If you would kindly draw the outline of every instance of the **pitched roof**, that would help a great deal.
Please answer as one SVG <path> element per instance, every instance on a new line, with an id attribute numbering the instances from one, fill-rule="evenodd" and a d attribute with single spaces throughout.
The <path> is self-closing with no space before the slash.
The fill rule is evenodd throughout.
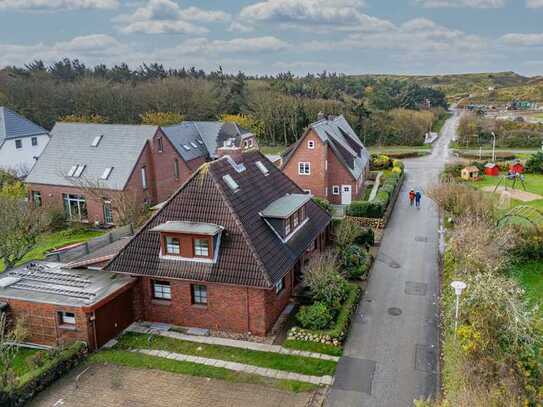
<path id="1" fill-rule="evenodd" d="M 297 210 L 311 199 L 311 196 L 307 194 L 287 194 L 282 197 L 271 203 L 261 212 L 262 216 L 266 217 L 275 218 L 287 218 L 293 214 Z"/>
<path id="2" fill-rule="evenodd" d="M 243 136 L 250 133 L 249 131 L 239 127 L 234 123 L 229 122 L 207 121 L 193 122 L 195 121 L 187 121 L 180 124 L 171 126 L 163 127 L 162 130 L 184 160 L 189 161 L 193 159 L 202 157 L 207 158 L 216 158 L 216 154 L 217 148 L 223 146 L 225 141 L 229 139 L 233 139 L 236 146 L 239 146 Z"/>
<path id="3" fill-rule="evenodd" d="M 302 194 L 301 189 L 271 163 L 259 151 L 251 151 L 241 155 L 245 170 L 239 173 L 225 157 L 202 166 L 167 202 L 116 257 L 106 266 L 106 270 L 135 275 L 142 275 L 160 278 L 185 279 L 266 288 L 270 288 L 290 270 L 311 243 L 329 224 L 330 216 L 312 201 L 307 202 L 306 212 L 309 219 L 299 231 L 285 244 L 281 240 L 259 214 L 267 206 L 288 194 Z M 204 222 L 224 226 L 217 263 L 208 263 L 160 258 L 160 235 L 151 229 L 168 221 Z M 233 192 L 223 179 L 226 174 L 231 176 L 240 187 Z M 262 161 L 270 171 L 266 177 L 258 168 L 255 161 Z"/>
<path id="4" fill-rule="evenodd" d="M 2 145 L 5 140 L 19 138 L 48 134 L 48 131 L 36 124 L 6 107 L 0 106 L 0 145 Z"/>
<path id="5" fill-rule="evenodd" d="M 313 130 L 318 136 L 322 142 L 329 145 L 339 160 L 351 174 L 357 180 L 362 174 L 370 159 L 370 154 L 342 114 L 340 116 L 325 118 L 310 124 L 307 131 Z M 303 138 L 302 136 L 295 146 L 286 152 L 285 165 L 293 155 Z"/>
<path id="6" fill-rule="evenodd" d="M 74 165 L 79 164 L 86 166 L 80 178 L 92 182 L 99 182 L 101 188 L 117 190 L 123 190 L 145 145 L 153 137 L 159 126 L 143 125 L 83 124 L 79 123 L 57 123 L 51 131 L 52 138 L 26 179 L 27 183 L 73 186 L 77 179 L 67 176 L 70 170 Z M 107 168 L 113 168 L 107 180 L 100 179 Z M 91 145 L 98 136 L 102 136 L 97 146 Z"/>

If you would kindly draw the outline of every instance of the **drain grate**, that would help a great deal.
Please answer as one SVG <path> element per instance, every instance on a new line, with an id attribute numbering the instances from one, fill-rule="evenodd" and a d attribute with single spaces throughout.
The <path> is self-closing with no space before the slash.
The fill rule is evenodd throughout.
<path id="1" fill-rule="evenodd" d="M 402 310 L 400 308 L 394 307 L 392 307 L 388 309 L 388 314 L 392 316 L 398 316 L 402 314 Z"/>
<path id="2" fill-rule="evenodd" d="M 412 295 L 425 296 L 427 292 L 427 284 L 425 283 L 415 282 L 411 281 L 407 281 L 405 284 L 405 288 L 404 292 L 408 295 Z"/>

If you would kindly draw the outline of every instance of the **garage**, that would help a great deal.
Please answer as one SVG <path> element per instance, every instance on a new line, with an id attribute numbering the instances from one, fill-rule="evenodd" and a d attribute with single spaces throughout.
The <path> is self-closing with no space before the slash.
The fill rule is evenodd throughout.
<path id="1" fill-rule="evenodd" d="M 133 291 L 131 288 L 114 298 L 95 311 L 96 335 L 97 347 L 100 348 L 111 339 L 117 336 L 134 321 L 134 316 L 132 299 L 133 295 Z"/>

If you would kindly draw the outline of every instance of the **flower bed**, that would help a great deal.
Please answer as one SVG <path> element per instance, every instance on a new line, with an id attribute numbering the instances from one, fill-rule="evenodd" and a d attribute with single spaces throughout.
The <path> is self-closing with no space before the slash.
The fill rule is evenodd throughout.
<path id="1" fill-rule="evenodd" d="M 43 365 L 37 367 L 20 377 L 16 386 L 9 389 L 0 389 L 0 405 L 8 407 L 17 407 L 22 406 L 31 399 L 37 393 L 41 391 L 80 363 L 87 356 L 87 345 L 83 342 L 76 342 L 53 356 L 43 356 Z"/>
<path id="2" fill-rule="evenodd" d="M 310 330 L 295 326 L 291 328 L 288 334 L 288 340 L 294 340 L 312 342 L 340 347 L 342 344 L 347 334 L 352 316 L 356 310 L 361 293 L 361 288 L 357 285 L 352 283 L 348 285 L 348 293 L 346 298 L 342 305 L 332 328 L 323 330 Z"/>

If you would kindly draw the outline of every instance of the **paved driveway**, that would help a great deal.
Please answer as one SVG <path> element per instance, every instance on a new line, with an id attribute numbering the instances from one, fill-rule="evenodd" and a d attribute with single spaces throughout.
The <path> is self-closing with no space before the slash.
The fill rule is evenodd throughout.
<path id="1" fill-rule="evenodd" d="M 366 293 L 361 301 L 346 344 L 344 356 L 339 362 L 335 383 L 329 394 L 327 406 L 340 407 L 368 406 L 389 407 L 412 407 L 414 399 L 434 395 L 437 389 L 438 333 L 438 292 L 439 284 L 438 261 L 439 221 L 437 207 L 423 195 L 422 209 L 418 210 L 408 206 L 407 194 L 410 188 L 425 189 L 437 180 L 438 175 L 448 156 L 448 143 L 452 137 L 458 118 L 454 117 L 445 124 L 442 138 L 438 140 L 430 156 L 405 161 L 407 178 L 382 241 L 378 256 L 370 277 Z"/>
<path id="2" fill-rule="evenodd" d="M 106 365 L 94 365 L 81 376 L 80 384 L 77 389 L 73 381 L 82 368 L 76 369 L 39 395 L 28 405 L 32 407 L 81 407 L 85 406 L 100 407 L 155 407 L 172 406 L 195 407 L 209 406 L 218 407 L 270 407 L 283 406 L 306 407 L 314 395 L 310 393 L 296 394 L 259 385 L 232 383 L 226 381 L 180 375 L 154 370 L 146 370 Z"/>

